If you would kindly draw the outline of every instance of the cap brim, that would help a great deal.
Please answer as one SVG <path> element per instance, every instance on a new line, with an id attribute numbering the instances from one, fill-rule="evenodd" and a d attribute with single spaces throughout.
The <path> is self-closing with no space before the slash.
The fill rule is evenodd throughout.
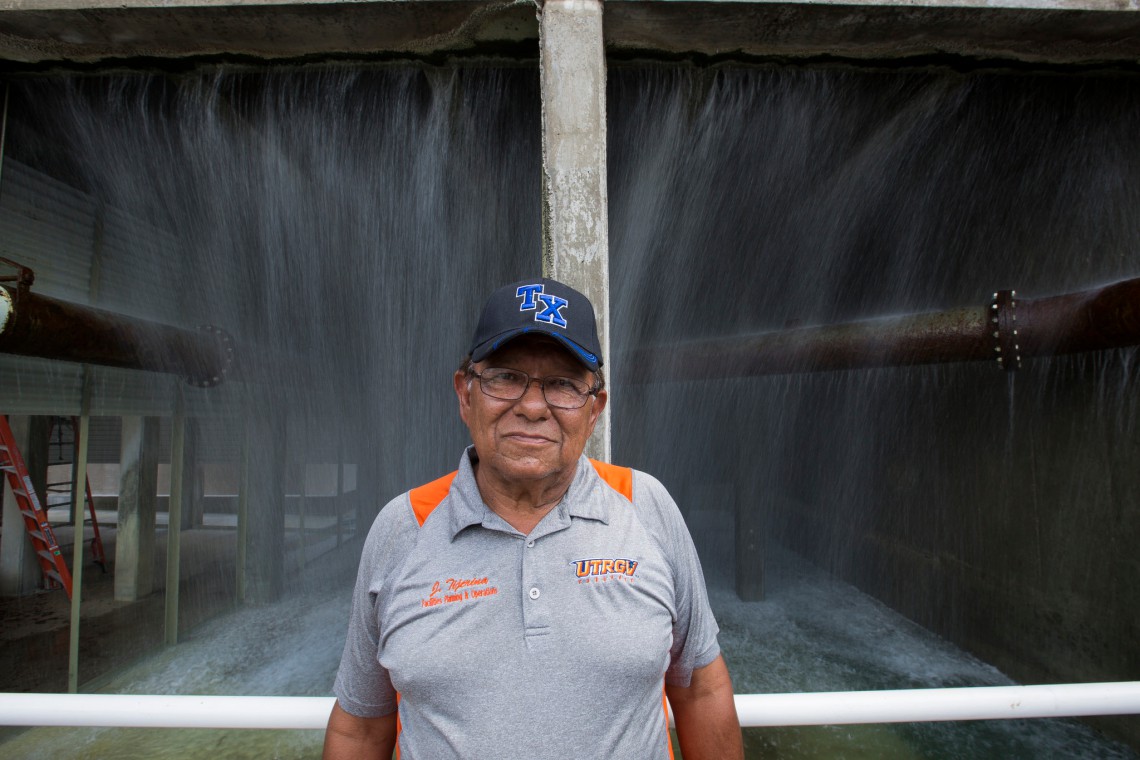
<path id="1" fill-rule="evenodd" d="M 540 327 L 529 327 L 517 328 L 504 332 L 477 346 L 471 353 L 472 361 L 480 361 L 512 340 L 524 334 L 537 333 L 549 336 L 563 344 L 572 355 L 592 371 L 596 371 L 603 365 L 600 357 L 588 351 L 573 341 L 568 339 L 560 333 Z"/>

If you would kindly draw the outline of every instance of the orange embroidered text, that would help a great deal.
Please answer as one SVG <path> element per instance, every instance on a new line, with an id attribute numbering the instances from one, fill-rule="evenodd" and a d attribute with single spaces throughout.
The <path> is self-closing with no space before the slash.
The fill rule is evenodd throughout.
<path id="1" fill-rule="evenodd" d="M 576 560 L 571 563 L 575 569 L 576 577 L 581 578 L 613 574 L 633 577 L 639 563 L 635 560 L 623 558 L 596 558 Z"/>

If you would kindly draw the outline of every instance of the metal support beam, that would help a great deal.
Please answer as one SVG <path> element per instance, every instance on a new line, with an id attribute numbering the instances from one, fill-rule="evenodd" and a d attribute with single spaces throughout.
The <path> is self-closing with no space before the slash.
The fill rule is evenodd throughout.
<path id="1" fill-rule="evenodd" d="M 595 307 L 602 354 L 612 371 L 612 358 L 609 351 L 609 273 L 606 152 L 606 72 L 601 0 L 544 0 L 539 9 L 543 140 L 543 274 L 565 283 L 584 293 Z M 586 450 L 590 456 L 609 462 L 611 446 L 609 408 L 601 416 Z"/>

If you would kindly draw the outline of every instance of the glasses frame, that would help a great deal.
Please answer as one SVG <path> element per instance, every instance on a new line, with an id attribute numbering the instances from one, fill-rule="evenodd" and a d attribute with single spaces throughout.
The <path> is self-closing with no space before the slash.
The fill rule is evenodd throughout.
<path id="1" fill-rule="evenodd" d="M 557 375 L 553 375 L 540 378 L 531 376 L 522 370 L 506 367 L 486 367 L 480 372 L 476 371 L 473 364 L 467 366 L 467 374 L 477 379 L 481 392 L 490 398 L 502 401 L 517 401 L 525 396 L 534 382 L 539 384 L 545 403 L 552 408 L 572 411 L 584 408 L 590 396 L 596 397 L 602 386 L 600 381 L 596 378 L 594 384 L 589 386 L 578 406 L 569 407 L 553 403 L 546 395 L 546 383 L 553 380 L 568 380 L 575 383 L 582 382 L 573 378 Z M 520 374 L 527 380 L 519 396 L 512 398 L 506 398 L 494 395 L 486 389 L 483 374 L 491 370 L 503 370 Z"/>

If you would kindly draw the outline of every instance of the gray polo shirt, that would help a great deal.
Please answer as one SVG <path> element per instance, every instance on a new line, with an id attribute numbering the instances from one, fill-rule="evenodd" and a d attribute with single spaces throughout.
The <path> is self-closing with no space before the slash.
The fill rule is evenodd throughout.
<path id="1" fill-rule="evenodd" d="M 564 500 L 525 536 L 484 506 L 474 480 L 468 448 L 444 498 L 430 513 L 407 492 L 385 506 L 374 522 L 363 551 L 344 652 L 334 688 L 340 707 L 353 715 L 375 717 L 400 709 L 399 745 L 404 760 L 599 757 L 636 760 L 670 757 L 663 684 L 687 686 L 693 670 L 711 663 L 719 653 L 717 633 L 696 551 L 675 503 L 656 478 L 632 471 L 632 503 L 606 482 L 584 456 Z"/>

